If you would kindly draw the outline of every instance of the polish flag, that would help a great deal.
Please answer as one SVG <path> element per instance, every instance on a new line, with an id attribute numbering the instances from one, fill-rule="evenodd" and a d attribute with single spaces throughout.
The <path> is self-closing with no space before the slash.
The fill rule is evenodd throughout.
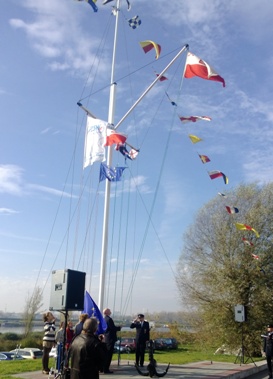
<path id="1" fill-rule="evenodd" d="M 225 80 L 210 66 L 204 61 L 200 59 L 200 58 L 189 52 L 188 51 L 186 62 L 186 66 L 184 76 L 186 78 L 191 78 L 196 76 L 207 80 L 222 82 L 224 88 L 225 86 Z"/>
<path id="2" fill-rule="evenodd" d="M 110 129 L 107 129 L 107 133 L 105 146 L 110 146 L 114 144 L 124 144 L 127 139 L 127 135 L 126 135 L 122 133 L 117 133 Z"/>

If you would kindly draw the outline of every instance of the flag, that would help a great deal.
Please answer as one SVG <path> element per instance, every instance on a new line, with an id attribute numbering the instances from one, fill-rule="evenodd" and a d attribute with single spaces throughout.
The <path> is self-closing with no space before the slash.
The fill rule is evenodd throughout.
<path id="1" fill-rule="evenodd" d="M 129 25 L 132 29 L 136 29 L 140 24 L 141 26 L 141 19 L 140 21 L 139 16 L 136 16 L 132 17 L 132 18 L 128 20 Z"/>
<path id="2" fill-rule="evenodd" d="M 242 239 L 245 245 L 250 246 L 254 246 L 254 244 L 245 238 L 243 237 Z"/>
<path id="3" fill-rule="evenodd" d="M 182 123 L 192 122 L 196 122 L 201 120 L 210 121 L 211 121 L 211 118 L 207 116 L 179 116 L 180 119 Z"/>
<path id="4" fill-rule="evenodd" d="M 129 151 L 129 156 L 131 159 L 132 160 L 136 159 L 137 156 L 139 152 L 140 151 L 133 148 Z"/>
<path id="5" fill-rule="evenodd" d="M 165 93 L 169 100 L 173 106 L 177 106 L 177 104 L 173 101 L 171 99 L 166 91 L 165 92 Z"/>
<path id="6" fill-rule="evenodd" d="M 112 182 L 120 181 L 124 170 L 127 167 L 110 167 L 103 163 L 101 163 L 100 170 L 100 175 L 99 180 L 100 182 L 106 179 L 107 179 Z"/>
<path id="7" fill-rule="evenodd" d="M 204 61 L 200 59 L 200 58 L 189 52 L 188 51 L 186 62 L 186 64 L 184 76 L 186 78 L 191 78 L 196 76 L 207 80 L 222 82 L 224 88 L 225 86 L 225 80 L 210 66 Z"/>
<path id="8" fill-rule="evenodd" d="M 86 0 L 92 7 L 95 13 L 96 12 L 98 11 L 98 8 L 95 3 L 96 3 L 97 0 Z"/>
<path id="9" fill-rule="evenodd" d="M 129 1 L 130 0 L 126 0 L 127 4 L 127 10 L 130 11 L 131 7 L 131 5 Z"/>
<path id="10" fill-rule="evenodd" d="M 156 53 L 156 59 L 158 59 L 160 55 L 161 50 L 161 46 L 153 41 L 149 40 L 145 40 L 147 41 L 143 41 L 139 42 L 145 53 L 149 52 L 150 50 L 155 49 Z"/>
<path id="11" fill-rule="evenodd" d="M 202 141 L 202 139 L 194 135 L 189 135 L 189 137 L 191 140 L 193 144 L 197 143 L 201 141 Z"/>
<path id="12" fill-rule="evenodd" d="M 96 12 L 98 11 L 98 8 L 95 3 L 96 3 L 97 0 L 86 0 L 87 3 L 91 5 L 95 13 Z M 84 1 L 82 0 L 77 0 L 80 1 Z"/>
<path id="13" fill-rule="evenodd" d="M 199 155 L 200 158 L 203 164 L 210 162 L 210 160 L 208 156 L 204 155 Z"/>
<path id="14" fill-rule="evenodd" d="M 169 79 L 165 76 L 163 75 L 162 75 L 159 80 L 161 82 Z M 160 75 L 156 73 L 157 78 L 158 76 Z"/>
<path id="15" fill-rule="evenodd" d="M 86 313 L 90 316 L 88 317 L 96 317 L 98 321 L 98 327 L 97 334 L 104 334 L 105 330 L 106 332 L 107 326 L 106 322 L 104 319 L 98 307 L 87 291 L 85 291 L 84 302 L 84 308 L 82 313 Z"/>
<path id="16" fill-rule="evenodd" d="M 226 209 L 229 214 L 234 214 L 239 213 L 239 209 L 235 207 L 232 207 L 226 206 Z"/>
<path id="17" fill-rule="evenodd" d="M 253 231 L 255 234 L 257 238 L 259 238 L 259 234 L 255 229 L 248 225 L 240 223 L 236 223 L 235 225 L 238 230 L 246 230 Z"/>
<path id="18" fill-rule="evenodd" d="M 126 135 L 122 133 L 117 133 L 115 132 L 111 129 L 107 129 L 107 133 L 105 146 L 110 146 L 114 144 L 123 143 L 121 144 L 125 143 L 126 139 L 127 139 L 127 135 Z"/>
<path id="19" fill-rule="evenodd" d="M 138 154 L 139 150 L 134 149 L 132 148 L 129 153 L 128 150 L 126 148 L 126 144 L 117 144 L 116 149 L 116 150 L 120 151 L 120 153 L 125 157 L 125 161 L 128 157 L 128 159 L 132 160 L 136 158 Z"/>
<path id="20" fill-rule="evenodd" d="M 83 167 L 85 168 L 90 165 L 97 161 L 101 162 L 105 160 L 105 151 L 104 144 L 105 146 L 106 136 L 107 122 L 97 119 L 93 118 L 88 115 L 87 118 L 84 154 L 84 160 Z"/>
<path id="21" fill-rule="evenodd" d="M 223 177 L 224 183 L 227 184 L 228 184 L 228 177 L 227 179 L 226 175 L 219 171 L 212 171 L 208 172 L 208 173 L 211 179 L 214 179 L 219 177 Z"/>

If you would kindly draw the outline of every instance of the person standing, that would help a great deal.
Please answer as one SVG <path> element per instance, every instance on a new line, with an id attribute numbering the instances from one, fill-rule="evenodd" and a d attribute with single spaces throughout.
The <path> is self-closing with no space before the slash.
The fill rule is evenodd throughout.
<path id="1" fill-rule="evenodd" d="M 136 363 L 137 366 L 143 367 L 144 363 L 144 359 L 146 346 L 146 342 L 149 341 L 150 337 L 150 330 L 149 323 L 148 321 L 144 319 L 144 315 L 142 314 L 138 314 L 137 319 L 136 319 L 131 323 L 130 328 L 136 328 Z"/>
<path id="2" fill-rule="evenodd" d="M 66 329 L 66 351 L 68 350 L 72 341 L 74 336 L 74 332 L 73 325 L 72 321 L 68 321 L 68 323 Z"/>
<path id="3" fill-rule="evenodd" d="M 61 365 L 63 357 L 63 352 L 64 334 L 64 323 L 63 320 L 60 324 L 59 330 L 57 332 L 55 337 L 55 341 L 57 344 L 57 351 L 56 368 L 58 372 L 59 372 L 61 368 Z"/>
<path id="4" fill-rule="evenodd" d="M 51 312 L 48 312 L 43 315 L 44 326 L 43 347 L 42 365 L 43 369 L 43 374 L 49 374 L 50 370 L 48 366 L 49 364 L 49 354 L 51 350 L 52 347 L 55 346 L 55 318 Z"/>
<path id="5" fill-rule="evenodd" d="M 57 331 L 56 335 L 55 340 L 57 344 L 62 344 L 64 341 L 64 324 L 63 320 L 60 324 L 59 330 Z"/>
<path id="6" fill-rule="evenodd" d="M 272 379 L 272 367 L 273 349 L 273 323 L 268 325 L 267 326 L 267 333 L 264 339 L 264 350 L 266 357 L 269 379 Z"/>
<path id="7" fill-rule="evenodd" d="M 82 332 L 83 328 L 83 325 L 86 319 L 90 317 L 89 316 L 87 313 L 82 313 L 82 315 L 81 313 L 79 317 L 79 321 L 75 326 L 75 330 L 74 337 L 78 335 Z"/>
<path id="8" fill-rule="evenodd" d="M 114 346 L 116 341 L 117 341 L 117 332 L 121 330 L 121 326 L 115 326 L 113 319 L 110 316 L 112 311 L 108 308 L 103 309 L 104 319 L 107 325 L 107 328 L 104 334 L 104 341 L 106 345 L 106 349 L 107 349 L 105 362 L 104 369 L 104 373 L 106 374 L 110 374 L 114 372 L 110 370 L 110 365 L 111 363 L 114 350 Z"/>
<path id="9" fill-rule="evenodd" d="M 71 372 L 70 370 L 71 379 L 99 379 L 99 372 L 103 371 L 105 355 L 104 345 L 96 334 L 98 323 L 97 319 L 95 317 L 91 317 L 86 320 L 83 325 L 83 331 L 78 335 L 75 338 L 72 342 L 68 354 L 68 359 L 65 365 L 68 367 L 69 361 L 71 358 Z"/>

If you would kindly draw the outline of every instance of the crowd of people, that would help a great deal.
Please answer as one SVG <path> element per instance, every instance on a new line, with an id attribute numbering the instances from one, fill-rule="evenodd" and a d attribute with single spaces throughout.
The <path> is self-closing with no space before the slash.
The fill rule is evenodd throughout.
<path id="1" fill-rule="evenodd" d="M 54 345 L 57 349 L 57 354 L 58 370 L 60 367 L 60 359 L 62 355 L 64 359 L 63 368 L 70 367 L 70 379 L 98 379 L 100 372 L 107 374 L 114 374 L 110 367 L 114 350 L 114 346 L 117 339 L 117 332 L 121 330 L 121 326 L 116 326 L 111 316 L 111 311 L 108 307 L 103 310 L 103 316 L 105 321 L 106 327 L 104 334 L 98 334 L 98 321 L 95 317 L 91 317 L 86 313 L 82 313 L 79 317 L 79 321 L 74 327 L 70 319 L 67 323 L 66 328 L 64 322 L 61 322 L 58 332 L 56 329 L 54 315 L 50 312 L 44 313 L 44 328 L 42 365 L 44 374 L 49 374 L 49 353 Z M 149 322 L 145 319 L 143 314 L 138 314 L 137 318 L 131 323 L 130 328 L 136 329 L 136 365 L 143 368 L 146 343 L 150 338 L 150 331 Z"/>

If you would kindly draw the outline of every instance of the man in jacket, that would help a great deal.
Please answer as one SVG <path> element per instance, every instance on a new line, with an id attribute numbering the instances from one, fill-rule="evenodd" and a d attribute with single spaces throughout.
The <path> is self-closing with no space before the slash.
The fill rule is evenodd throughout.
<path id="1" fill-rule="evenodd" d="M 264 339 L 264 351 L 266 355 L 267 365 L 269 377 L 269 379 L 272 379 L 272 361 L 271 361 L 273 357 L 273 324 L 269 324 L 267 327 L 267 333 Z"/>
<path id="2" fill-rule="evenodd" d="M 104 340 L 107 349 L 105 362 L 104 369 L 104 373 L 106 374 L 110 374 L 114 372 L 110 370 L 110 365 L 111 363 L 114 350 L 114 346 L 116 341 L 117 341 L 117 331 L 118 331 L 122 330 L 120 326 L 115 326 L 113 319 L 110 316 L 112 311 L 108 308 L 103 309 L 104 319 L 107 325 L 107 328 L 104 334 Z"/>
<path id="3" fill-rule="evenodd" d="M 92 317 L 85 321 L 83 325 L 83 329 L 82 333 L 75 337 L 75 338 L 71 344 L 68 355 L 68 362 L 71 358 L 71 379 L 99 379 L 99 372 L 103 370 L 105 354 L 104 345 L 96 334 L 97 328 L 98 323 L 96 318 Z"/>
<path id="4" fill-rule="evenodd" d="M 150 331 L 149 322 L 144 319 L 144 315 L 142 314 L 138 314 L 137 319 L 136 319 L 131 323 L 130 328 L 136 328 L 136 364 L 138 367 L 140 362 L 140 367 L 143 367 L 146 346 L 146 342 L 149 341 L 150 337 Z"/>

